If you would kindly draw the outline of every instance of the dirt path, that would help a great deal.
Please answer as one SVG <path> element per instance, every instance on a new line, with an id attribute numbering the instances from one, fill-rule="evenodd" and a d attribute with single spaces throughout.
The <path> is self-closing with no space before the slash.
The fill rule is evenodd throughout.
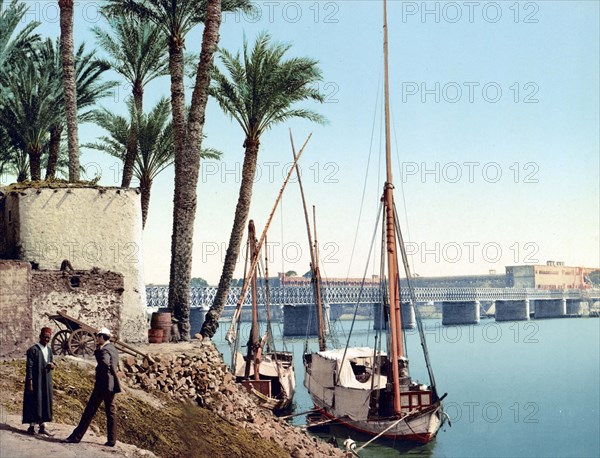
<path id="1" fill-rule="evenodd" d="M 103 445 L 107 439 L 103 436 L 97 436 L 91 431 L 87 432 L 80 444 L 70 444 L 60 443 L 65 438 L 73 431 L 74 426 L 52 423 L 48 423 L 48 429 L 55 433 L 55 437 L 33 436 L 26 434 L 27 425 L 22 425 L 20 416 L 13 415 L 7 415 L 2 411 L 0 415 L 0 458 L 34 458 L 39 457 L 74 458 L 83 456 L 87 458 L 114 458 L 118 457 L 135 458 L 153 458 L 157 457 L 152 452 L 140 449 L 132 445 L 117 442 L 116 446 L 112 448 Z"/>

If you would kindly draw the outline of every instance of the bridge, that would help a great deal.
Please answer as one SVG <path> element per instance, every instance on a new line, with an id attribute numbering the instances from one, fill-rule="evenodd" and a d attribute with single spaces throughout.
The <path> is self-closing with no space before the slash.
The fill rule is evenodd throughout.
<path id="1" fill-rule="evenodd" d="M 528 288 L 438 288 L 428 287 L 426 288 L 414 288 L 417 304 L 442 303 L 442 324 L 448 325 L 471 324 L 479 324 L 481 313 L 481 302 L 487 302 L 490 306 L 483 314 L 493 314 L 497 321 L 509 321 L 528 320 L 532 314 L 536 318 L 555 318 L 585 315 L 600 299 L 600 289 L 584 289 L 547 290 Z M 274 319 L 278 314 L 277 309 L 283 308 L 284 328 L 301 330 L 305 332 L 308 313 L 306 308 L 314 304 L 312 287 L 308 286 L 279 286 L 270 288 L 270 302 L 274 310 Z M 343 314 L 347 306 L 353 306 L 358 303 L 370 313 L 372 306 L 381 303 L 381 289 L 372 285 L 366 287 L 337 285 L 324 288 L 323 295 L 325 303 L 338 308 L 337 315 Z M 212 304 L 217 290 L 216 287 L 191 287 L 191 307 L 207 309 Z M 168 287 L 164 286 L 146 287 L 147 305 L 153 307 L 166 307 L 168 303 Z M 415 326 L 415 312 L 412 306 L 402 308 L 403 327 L 411 328 Z M 236 305 L 241 293 L 241 287 L 232 287 L 229 292 L 226 303 L 226 312 Z M 261 288 L 257 290 L 258 304 L 266 304 L 266 288 Z M 245 298 L 244 305 L 250 305 L 250 294 Z M 277 307 L 289 304 L 294 307 Z M 295 335 L 293 330 L 287 335 Z M 376 321 L 379 314 L 375 313 Z"/>
<path id="2" fill-rule="evenodd" d="M 580 300 L 584 301 L 600 299 L 600 289 L 585 289 L 546 290 L 529 288 L 414 288 L 417 303 L 438 302 L 497 301 L 547 300 Z M 362 289 L 358 286 L 335 286 L 324 288 L 323 296 L 326 303 L 333 304 L 356 304 L 359 300 L 361 304 L 373 304 L 381 302 L 381 292 L 379 287 L 367 286 Z M 270 304 L 275 305 L 308 305 L 314 303 L 312 287 L 308 286 L 279 286 L 270 288 Z M 191 307 L 204 307 L 212 305 L 218 287 L 190 287 Z M 150 286 L 146 288 L 147 305 L 151 307 L 166 307 L 168 303 L 168 286 Z M 231 287 L 227 299 L 226 306 L 235 306 L 239 299 L 242 287 Z M 257 292 L 258 302 L 262 304 L 266 303 L 266 288 L 259 288 Z M 250 293 L 245 300 L 244 304 L 250 304 Z"/>

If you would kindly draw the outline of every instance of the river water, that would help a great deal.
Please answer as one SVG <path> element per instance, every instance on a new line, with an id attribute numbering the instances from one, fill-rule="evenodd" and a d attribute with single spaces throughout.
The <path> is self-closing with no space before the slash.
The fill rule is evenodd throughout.
<path id="1" fill-rule="evenodd" d="M 440 320 L 424 320 L 426 335 L 439 393 L 449 393 L 444 402 L 444 408 L 451 420 L 428 445 L 407 448 L 391 442 L 376 441 L 361 451 L 360 457 L 393 457 L 402 455 L 432 457 L 600 457 L 600 320 L 593 318 L 580 318 L 498 323 L 492 320 L 482 320 L 481 324 L 473 326 L 441 326 Z M 302 353 L 305 339 L 285 339 L 286 348 L 294 352 L 296 379 L 295 412 L 303 412 L 313 408 L 309 396 L 303 385 Z M 412 378 L 428 384 L 417 333 L 407 330 L 407 346 Z M 350 345 L 359 346 L 373 346 L 374 334 L 368 321 L 356 322 Z M 226 362 L 230 362 L 230 350 L 224 338 L 228 323 L 222 322 L 214 339 Z M 343 347 L 351 321 L 339 321 L 335 324 L 336 334 Z M 332 428 L 328 434 L 337 435 L 340 446 L 347 435 L 346 431 Z M 282 349 L 281 328 L 274 324 L 277 349 Z M 242 323 L 241 334 L 245 343 L 249 332 L 250 323 Z M 370 438 L 350 433 L 359 446 Z M 299 416 L 292 421 L 298 425 L 305 424 L 305 416 Z M 316 350 L 316 339 L 310 339 L 309 348 Z M 200 324 L 192 321 L 192 332 Z"/>

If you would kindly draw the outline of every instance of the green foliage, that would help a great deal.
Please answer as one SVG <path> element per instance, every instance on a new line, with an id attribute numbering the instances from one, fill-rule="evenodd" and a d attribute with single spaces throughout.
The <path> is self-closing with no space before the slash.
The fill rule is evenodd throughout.
<path id="1" fill-rule="evenodd" d="M 227 76 L 215 65 L 209 92 L 216 99 L 223 110 L 240 124 L 247 138 L 258 141 L 263 132 L 277 124 L 293 118 L 303 118 L 319 123 L 324 123 L 326 118 L 309 109 L 295 108 L 296 103 L 308 100 L 323 102 L 323 96 L 318 90 L 316 83 L 323 79 L 317 61 L 309 58 L 283 58 L 292 46 L 288 44 L 272 43 L 269 33 L 262 32 L 257 38 L 251 51 L 248 47 L 248 42 L 244 40 L 242 56 L 239 52 L 235 55 L 224 49 L 220 49 L 220 59 L 228 74 Z"/>
<path id="2" fill-rule="evenodd" d="M 99 142 L 82 145 L 85 147 L 101 151 L 123 160 L 125 157 L 129 132 L 133 119 L 137 115 L 138 135 L 138 150 L 134 170 L 135 177 L 140 181 L 147 180 L 151 181 L 174 161 L 173 128 L 170 118 L 170 100 L 163 97 L 151 110 L 149 114 L 136 115 L 133 100 L 129 99 L 129 120 L 104 108 L 99 109 L 94 112 L 93 121 L 108 132 L 108 135 L 99 137 Z M 220 159 L 221 153 L 213 149 L 201 150 L 200 157 L 210 159 Z"/>
<path id="3" fill-rule="evenodd" d="M 92 29 L 100 46 L 108 53 L 109 58 L 103 62 L 126 79 L 134 89 L 141 89 L 152 80 L 169 74 L 168 65 L 167 44 L 158 27 L 151 23 L 142 21 L 137 18 L 109 17 L 108 21 L 111 28 L 110 32 L 103 30 L 97 26 Z"/>
<path id="4" fill-rule="evenodd" d="M 107 16 L 114 17 L 134 17 L 146 21 L 151 21 L 159 28 L 165 37 L 170 37 L 170 44 L 176 44 L 182 47 L 186 35 L 197 25 L 204 22 L 207 5 L 207 0 L 176 0 L 172 1 L 158 0 L 107 0 L 102 8 L 102 12 Z M 253 10 L 250 0 L 222 0 L 221 8 L 223 12 L 241 10 L 249 12 Z"/>
<path id="5" fill-rule="evenodd" d="M 24 18 L 29 8 L 24 2 L 18 2 L 18 0 L 12 0 L 8 6 L 4 6 L 5 0 L 0 0 L 0 74 L 8 62 L 18 60 L 19 56 L 23 56 L 39 39 L 39 35 L 32 33 L 36 27 L 41 23 L 37 22 L 30 22 L 19 32 L 15 36 L 15 31 Z M 0 84 L 0 91 L 3 89 Z"/>
<path id="6" fill-rule="evenodd" d="M 209 286 L 207 281 L 204 279 L 200 277 L 192 277 L 190 282 L 190 286 L 195 287 L 205 287 Z"/>
<path id="7" fill-rule="evenodd" d="M 592 271 L 588 276 L 589 281 L 590 280 L 594 287 L 600 287 L 600 270 L 594 270 L 596 271 Z"/>
<path id="8" fill-rule="evenodd" d="M 285 276 L 288 277 L 297 276 L 297 272 L 292 270 L 285 272 Z"/>
<path id="9" fill-rule="evenodd" d="M 26 179 L 29 166 L 28 153 L 40 154 L 46 159 L 48 152 L 49 133 L 52 128 L 65 126 L 62 69 L 58 43 L 48 39 L 30 46 L 28 52 L 12 62 L 10 76 L 6 73 L 0 75 L 0 87 L 4 87 L 4 91 L 0 94 L 0 144 L 9 144 L 9 150 L 0 156 L 0 169 L 18 176 L 19 181 Z M 97 59 L 94 52 L 86 53 L 83 43 L 75 54 L 75 62 L 78 108 L 81 112 L 80 120 L 85 121 L 89 119 L 90 108 L 97 100 L 110 94 L 114 82 L 103 82 L 100 77 L 109 68 Z M 66 164 L 66 160 L 59 159 L 58 164 Z"/>

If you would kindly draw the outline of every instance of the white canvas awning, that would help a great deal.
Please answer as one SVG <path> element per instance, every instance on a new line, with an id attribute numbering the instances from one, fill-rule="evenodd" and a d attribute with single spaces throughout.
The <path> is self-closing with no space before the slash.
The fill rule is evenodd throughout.
<path id="1" fill-rule="evenodd" d="M 366 347 L 347 348 L 345 360 L 341 364 L 344 353 L 344 349 L 329 350 L 313 354 L 313 359 L 311 367 L 313 379 L 323 386 L 333 386 L 333 378 L 332 369 L 337 368 L 338 386 L 360 390 L 383 389 L 387 383 L 387 376 L 372 375 L 363 381 L 358 381 L 352 368 L 351 362 L 373 368 L 373 349 Z"/>

